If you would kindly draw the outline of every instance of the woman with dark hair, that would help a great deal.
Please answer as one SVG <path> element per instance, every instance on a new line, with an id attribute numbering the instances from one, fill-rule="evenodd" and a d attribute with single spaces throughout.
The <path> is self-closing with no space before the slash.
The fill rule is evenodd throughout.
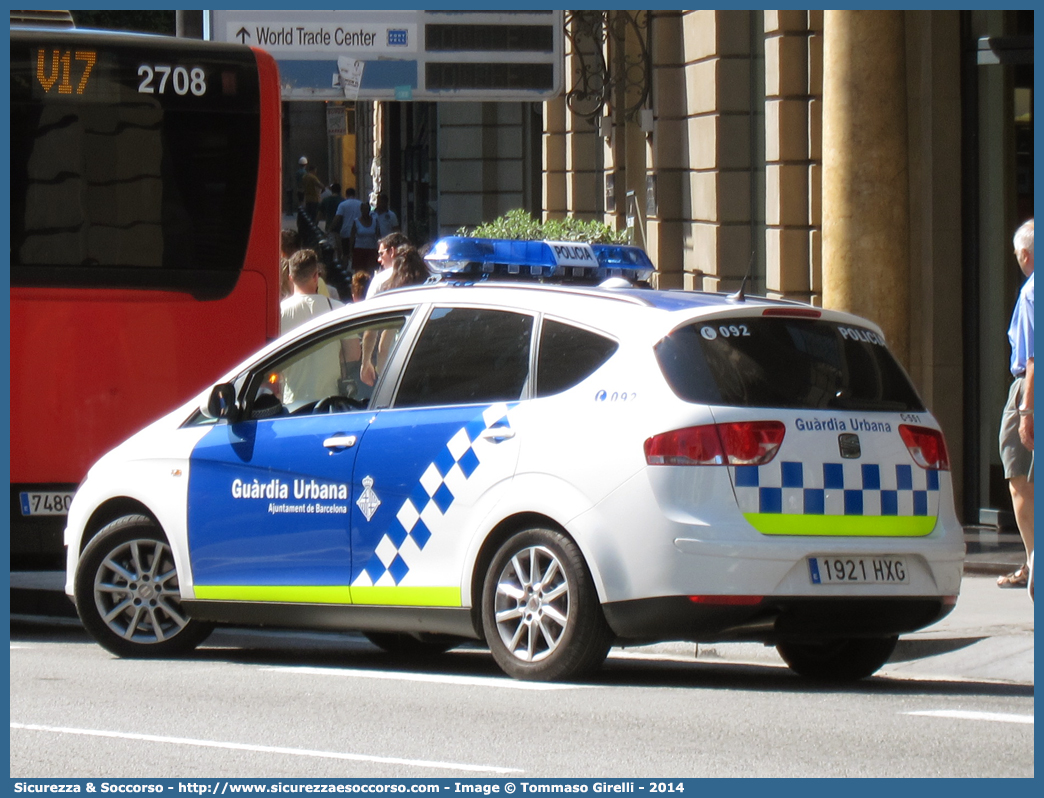
<path id="1" fill-rule="evenodd" d="M 408 244 L 397 248 L 391 269 L 392 273 L 376 293 L 424 283 L 430 275 L 426 262 L 417 250 Z M 369 331 L 364 334 L 362 342 L 362 365 L 360 371 L 360 377 L 363 383 L 371 386 L 375 384 L 377 376 L 383 368 L 398 331 L 384 331 L 378 336 L 374 331 Z"/>
<path id="2" fill-rule="evenodd" d="M 377 255 L 378 243 L 382 234 L 376 217 L 372 215 L 368 202 L 363 201 L 360 207 L 360 215 L 352 223 L 350 234 L 350 245 L 353 271 L 364 270 L 373 276 L 379 267 Z"/>
<path id="3" fill-rule="evenodd" d="M 430 272 L 425 261 L 416 248 L 407 245 L 397 248 L 392 267 L 392 274 L 380 289 L 379 292 L 407 286 L 423 284 L 429 277 Z"/>

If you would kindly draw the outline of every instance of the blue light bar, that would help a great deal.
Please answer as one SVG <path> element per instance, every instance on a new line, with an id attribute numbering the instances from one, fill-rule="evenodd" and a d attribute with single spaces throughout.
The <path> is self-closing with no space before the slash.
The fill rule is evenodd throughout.
<path id="1" fill-rule="evenodd" d="M 529 241 L 452 236 L 439 239 L 425 257 L 433 273 L 445 276 L 466 277 L 473 279 L 503 279 L 560 282 L 578 282 L 594 284 L 611 277 L 622 277 L 634 283 L 646 283 L 655 271 L 652 262 L 641 248 L 627 245 L 589 244 L 573 242 Z"/>

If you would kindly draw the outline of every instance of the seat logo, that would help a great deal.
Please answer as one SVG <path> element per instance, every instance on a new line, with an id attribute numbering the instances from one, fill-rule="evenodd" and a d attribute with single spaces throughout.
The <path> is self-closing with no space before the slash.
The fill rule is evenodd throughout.
<path id="1" fill-rule="evenodd" d="M 361 481 L 364 489 L 356 503 L 369 522 L 381 504 L 380 500 L 372 488 L 374 481 L 372 477 L 367 476 Z"/>
<path id="2" fill-rule="evenodd" d="M 858 459 L 861 455 L 861 448 L 858 435 L 849 433 L 844 433 L 838 436 L 839 450 L 842 458 L 851 459 Z"/>

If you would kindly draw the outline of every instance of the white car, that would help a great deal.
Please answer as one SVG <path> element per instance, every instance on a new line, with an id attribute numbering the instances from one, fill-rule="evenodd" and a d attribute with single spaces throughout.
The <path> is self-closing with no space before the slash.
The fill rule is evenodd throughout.
<path id="1" fill-rule="evenodd" d="M 860 318 L 791 302 L 687 292 L 490 283 L 403 289 L 330 313 L 276 341 L 236 368 L 204 395 L 151 425 L 100 459 L 74 496 L 66 530 L 68 585 L 84 624 L 101 645 L 121 656 L 163 656 L 194 649 L 216 624 L 358 630 L 389 652 L 438 653 L 468 639 L 484 640 L 504 672 L 521 679 L 570 680 L 599 667 L 613 642 L 758 640 L 775 646 L 796 673 L 838 681 L 869 676 L 887 661 L 899 635 L 931 624 L 952 610 L 959 592 L 964 551 L 943 435 L 874 325 Z M 360 379 L 360 352 L 372 350 L 378 376 L 372 389 Z"/>

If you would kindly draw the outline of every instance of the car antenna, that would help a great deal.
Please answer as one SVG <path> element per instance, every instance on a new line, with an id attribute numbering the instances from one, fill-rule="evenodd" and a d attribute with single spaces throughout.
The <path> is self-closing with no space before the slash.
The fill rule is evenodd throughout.
<path id="1" fill-rule="evenodd" d="M 735 293 L 728 295 L 727 300 L 731 302 L 738 303 L 745 302 L 745 289 L 748 282 L 752 275 L 755 254 L 755 250 L 753 247 L 747 271 L 742 280 L 739 288 Z"/>

